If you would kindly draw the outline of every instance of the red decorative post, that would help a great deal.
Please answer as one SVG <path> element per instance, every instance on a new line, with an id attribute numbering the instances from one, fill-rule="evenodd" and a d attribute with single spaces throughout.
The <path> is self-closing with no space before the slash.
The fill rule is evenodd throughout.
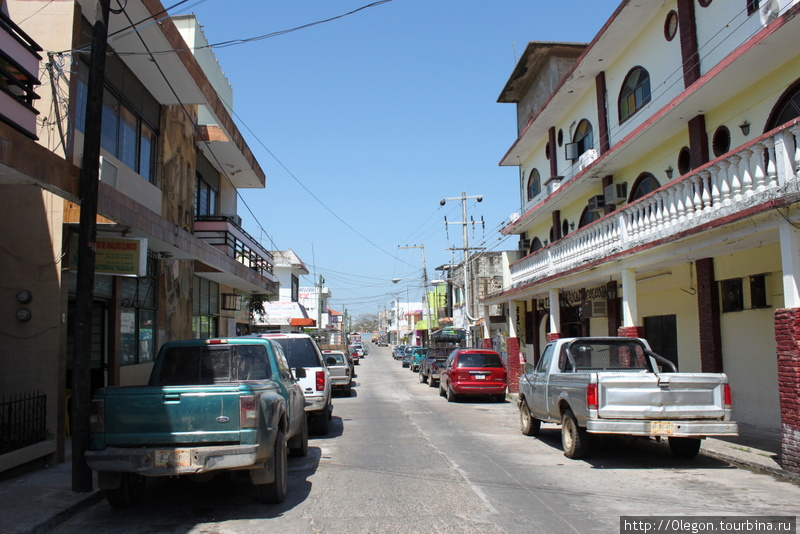
<path id="1" fill-rule="evenodd" d="M 775 332 L 777 345 L 778 373 L 778 385 L 782 432 L 781 447 L 781 463 L 783 468 L 796 473 L 800 473 L 800 307 L 789 309 L 776 309 L 775 314 Z"/>

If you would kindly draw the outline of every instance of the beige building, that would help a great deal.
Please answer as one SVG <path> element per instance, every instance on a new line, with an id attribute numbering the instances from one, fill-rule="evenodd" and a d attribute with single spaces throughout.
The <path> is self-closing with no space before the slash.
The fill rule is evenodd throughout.
<path id="1" fill-rule="evenodd" d="M 278 294 L 272 256 L 241 227 L 236 190 L 265 187 L 266 177 L 232 118 L 232 92 L 193 17 L 170 18 L 158 0 L 126 1 L 124 12 L 110 16 L 99 162 L 83 162 L 87 85 L 96 0 L 58 1 L 3 0 L 0 30 L 0 189 L 6 208 L 0 214 L 0 273 L 3 357 L 0 361 L 0 472 L 33 461 L 63 462 L 71 380 L 73 315 L 81 166 L 87 163 L 100 165 L 96 250 L 97 254 L 92 321 L 91 387 L 145 383 L 159 345 L 174 339 L 236 335 L 248 326 L 248 296 Z"/>
<path id="2" fill-rule="evenodd" d="M 519 253 L 507 266 L 504 289 L 483 300 L 485 307 L 502 305 L 508 310 L 509 350 L 533 362 L 549 338 L 582 335 L 638 335 L 646 337 L 657 352 L 676 362 L 680 371 L 726 372 L 733 391 L 733 414 L 737 422 L 783 436 L 783 467 L 800 472 L 800 384 L 797 325 L 800 321 L 800 224 L 798 174 L 800 167 L 800 54 L 797 47 L 800 6 L 796 0 L 668 0 L 664 2 L 622 2 L 590 44 L 531 42 L 500 95 L 499 102 L 517 104 L 517 137 L 500 164 L 519 167 L 519 200 L 503 232 L 519 236 Z"/>

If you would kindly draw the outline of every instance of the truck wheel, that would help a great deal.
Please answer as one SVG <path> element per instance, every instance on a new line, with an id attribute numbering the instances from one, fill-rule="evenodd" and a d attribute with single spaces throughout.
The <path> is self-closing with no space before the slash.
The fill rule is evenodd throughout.
<path id="1" fill-rule="evenodd" d="M 431 377 L 429 377 L 428 382 L 429 387 L 431 387 L 432 388 L 437 386 L 436 380 Z"/>
<path id="2" fill-rule="evenodd" d="M 274 474 L 274 478 L 273 482 L 254 486 L 256 498 L 263 503 L 276 504 L 283 502 L 288 492 L 288 479 L 287 450 L 285 436 L 283 430 L 278 430 L 272 458 L 272 465 Z"/>
<path id="3" fill-rule="evenodd" d="M 525 400 L 521 398 L 519 407 L 520 415 L 520 424 L 522 435 L 531 436 L 538 436 L 540 429 L 541 421 L 533 417 Z"/>
<path id="4" fill-rule="evenodd" d="M 426 383 L 428 379 L 427 380 L 427 376 L 423 374 L 421 370 L 420 371 L 418 375 L 419 383 Z"/>
<path id="5" fill-rule="evenodd" d="M 587 454 L 589 447 L 589 437 L 586 429 L 579 426 L 575 417 L 571 409 L 567 409 L 564 413 L 562 419 L 562 446 L 566 457 L 573 459 L 578 459 L 583 457 Z"/>
<path id="6" fill-rule="evenodd" d="M 313 415 L 313 430 L 314 434 L 321 435 L 327 435 L 330 429 L 328 413 L 327 409 Z"/>
<path id="7" fill-rule="evenodd" d="M 289 454 L 294 457 L 303 457 L 307 455 L 308 451 L 308 421 L 304 414 L 302 418 L 301 431 L 289 441 Z"/>
<path id="8" fill-rule="evenodd" d="M 125 472 L 121 474 L 121 482 L 119 488 L 107 490 L 105 490 L 105 496 L 110 505 L 115 508 L 129 508 L 141 502 L 143 496 L 145 484 L 145 477 L 134 473 Z"/>
<path id="9" fill-rule="evenodd" d="M 670 449 L 675 457 L 683 459 L 690 459 L 696 457 L 699 452 L 701 445 L 701 438 L 675 437 L 669 437 L 668 442 Z"/>

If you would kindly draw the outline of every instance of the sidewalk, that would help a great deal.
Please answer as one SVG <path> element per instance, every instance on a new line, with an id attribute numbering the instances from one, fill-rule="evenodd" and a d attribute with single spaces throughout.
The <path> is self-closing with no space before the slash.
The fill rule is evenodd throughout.
<path id="1" fill-rule="evenodd" d="M 38 534 L 46 532 L 79 511 L 101 500 L 102 492 L 96 490 L 89 493 L 75 493 L 71 491 L 71 461 L 43 468 L 0 482 L 0 511 L 4 532 L 8 534 Z M 740 424 L 740 436 L 733 438 L 704 439 L 700 453 L 745 468 L 781 477 L 800 484 L 800 475 L 782 470 L 777 460 L 780 449 L 780 436 L 778 432 L 757 431 Z"/>

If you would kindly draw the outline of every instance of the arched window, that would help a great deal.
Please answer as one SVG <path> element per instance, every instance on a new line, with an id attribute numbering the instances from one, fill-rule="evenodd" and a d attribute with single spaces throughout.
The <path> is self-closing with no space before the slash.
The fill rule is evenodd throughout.
<path id="1" fill-rule="evenodd" d="M 541 249 L 543 247 L 542 243 L 538 237 L 534 237 L 534 238 L 531 244 L 531 252 L 534 252 Z"/>
<path id="2" fill-rule="evenodd" d="M 593 132 L 591 124 L 588 120 L 582 119 L 579 123 L 573 137 L 573 142 L 577 144 L 577 155 L 579 156 L 588 150 L 593 149 Z"/>
<path id="3" fill-rule="evenodd" d="M 632 202 L 642 197 L 659 188 L 660 184 L 656 178 L 650 173 L 645 172 L 645 173 L 640 174 L 634 182 L 631 193 L 629 198 L 629 202 Z"/>
<path id="4" fill-rule="evenodd" d="M 527 200 L 532 200 L 541 190 L 541 183 L 540 174 L 537 169 L 533 169 L 530 174 L 527 183 Z"/>
<path id="5" fill-rule="evenodd" d="M 797 80 L 788 88 L 778 100 L 769 117 L 764 131 L 768 131 L 793 119 L 800 116 L 800 80 Z"/>
<path id="6" fill-rule="evenodd" d="M 595 221 L 603 216 L 603 212 L 593 211 L 589 210 L 587 205 L 583 211 L 580 218 L 579 229 Z"/>
<path id="7" fill-rule="evenodd" d="M 626 120 L 651 100 L 651 92 L 649 74 L 643 67 L 636 67 L 628 73 L 620 93 L 618 105 L 619 109 L 619 119 L 621 123 Z"/>

